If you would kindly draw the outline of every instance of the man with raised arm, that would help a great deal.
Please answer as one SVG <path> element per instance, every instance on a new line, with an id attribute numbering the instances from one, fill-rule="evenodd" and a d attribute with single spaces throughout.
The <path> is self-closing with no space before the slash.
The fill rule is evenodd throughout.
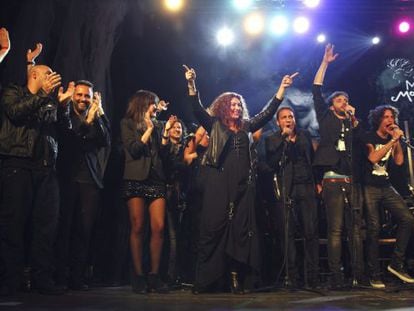
<path id="1" fill-rule="evenodd" d="M 324 57 L 314 79 L 313 92 L 314 104 L 319 125 L 320 141 L 318 148 L 315 154 L 314 165 L 318 170 L 322 188 L 322 197 L 326 207 L 328 244 L 328 263 L 331 274 L 331 288 L 344 287 L 343 268 L 341 263 L 342 237 L 342 230 L 346 228 L 349 243 L 348 243 L 351 260 L 352 273 L 354 286 L 363 276 L 362 245 L 360 231 L 362 206 L 360 180 L 360 148 L 359 139 L 361 128 L 355 116 L 355 108 L 349 104 L 349 97 L 347 93 L 342 91 L 336 91 L 329 96 L 326 103 L 322 96 L 321 88 L 323 84 L 326 71 L 330 63 L 334 62 L 339 55 L 334 53 L 334 45 L 328 44 L 325 49 Z M 343 225 L 345 219 L 345 227 Z"/>

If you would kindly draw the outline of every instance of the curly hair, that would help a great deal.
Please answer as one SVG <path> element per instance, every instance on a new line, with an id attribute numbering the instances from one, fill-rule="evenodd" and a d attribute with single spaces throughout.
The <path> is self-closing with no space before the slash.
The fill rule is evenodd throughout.
<path id="1" fill-rule="evenodd" d="M 133 94 L 129 100 L 127 110 L 124 118 L 129 118 L 134 120 L 137 124 L 137 128 L 141 130 L 146 129 L 146 125 L 144 120 L 145 114 L 151 104 L 157 104 L 159 100 L 158 96 L 153 92 L 145 90 L 138 90 Z"/>
<path id="2" fill-rule="evenodd" d="M 396 123 L 398 124 L 398 119 L 399 111 L 396 107 L 389 105 L 380 105 L 369 111 L 368 120 L 372 130 L 374 130 L 378 129 L 379 125 L 380 125 L 384 115 L 385 111 L 387 110 L 391 111 L 394 117 Z"/>
<path id="3" fill-rule="evenodd" d="M 246 104 L 244 98 L 240 94 L 232 92 L 225 92 L 220 95 L 214 100 L 209 109 L 211 115 L 218 118 L 225 126 L 229 127 L 231 123 L 231 102 L 232 98 L 236 98 L 240 100 L 242 107 L 242 115 L 236 122 L 236 127 L 240 129 L 243 124 L 243 120 L 249 119 L 249 115 Z"/>

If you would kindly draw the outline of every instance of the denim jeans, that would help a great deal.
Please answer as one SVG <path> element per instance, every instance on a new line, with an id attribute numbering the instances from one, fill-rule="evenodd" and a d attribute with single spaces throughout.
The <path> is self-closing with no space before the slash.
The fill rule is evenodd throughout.
<path id="1" fill-rule="evenodd" d="M 392 186 L 372 186 L 366 185 L 363 190 L 364 194 L 367 225 L 367 238 L 366 242 L 367 246 L 368 269 L 371 276 L 375 275 L 379 273 L 378 252 L 378 243 L 380 227 L 379 206 L 387 209 L 391 214 L 393 221 L 398 227 L 396 235 L 396 242 L 392 258 L 392 262 L 399 265 L 403 264 L 405 259 L 405 254 L 414 224 L 414 218 L 403 199 Z"/>
<path id="2" fill-rule="evenodd" d="M 345 227 L 347 236 L 348 245 L 351 261 L 351 268 L 356 277 L 362 277 L 363 273 L 362 241 L 360 232 L 361 228 L 362 197 L 360 184 L 354 184 L 343 182 L 328 182 L 323 185 L 322 197 L 325 205 L 327 217 L 328 253 L 328 263 L 331 274 L 338 275 L 342 274 L 342 266 L 341 262 L 342 248 L 342 234 Z"/>

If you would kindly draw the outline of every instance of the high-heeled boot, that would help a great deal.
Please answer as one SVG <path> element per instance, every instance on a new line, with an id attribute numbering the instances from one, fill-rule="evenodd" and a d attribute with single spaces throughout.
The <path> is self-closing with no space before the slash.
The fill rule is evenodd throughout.
<path id="1" fill-rule="evenodd" d="M 238 274 L 237 272 L 231 272 L 230 287 L 232 293 L 235 294 L 243 294 L 244 292 L 239 281 Z"/>

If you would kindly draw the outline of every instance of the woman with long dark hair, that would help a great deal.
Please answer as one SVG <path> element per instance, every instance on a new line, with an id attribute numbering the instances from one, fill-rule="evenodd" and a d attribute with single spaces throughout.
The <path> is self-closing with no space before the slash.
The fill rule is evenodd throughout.
<path id="1" fill-rule="evenodd" d="M 127 202 L 131 227 L 130 238 L 130 246 L 133 266 L 132 281 L 133 291 L 137 293 L 156 292 L 165 292 L 169 289 L 161 280 L 159 274 L 159 268 L 164 236 L 166 181 L 164 170 L 164 162 L 169 153 L 166 147 L 168 140 L 168 132 L 171 126 L 171 121 L 166 122 L 164 129 L 155 119 L 157 108 L 161 103 L 157 95 L 151 91 L 139 90 L 130 99 L 125 116 L 121 122 L 121 133 L 125 156 L 124 182 L 123 195 Z M 145 279 L 142 261 L 144 233 L 144 219 L 146 205 L 148 208 L 151 232 L 150 239 L 150 272 Z"/>
<path id="2" fill-rule="evenodd" d="M 193 112 L 200 123 L 210 134 L 210 142 L 201 162 L 205 169 L 205 182 L 201 215 L 195 292 L 212 289 L 213 285 L 225 276 L 226 272 L 230 272 L 230 288 L 233 293 L 244 293 L 240 281 L 240 274 L 249 271 L 258 271 L 260 262 L 258 234 L 257 230 L 254 205 L 255 201 L 255 176 L 254 153 L 251 147 L 253 141 L 252 134 L 265 125 L 272 117 L 282 101 L 285 89 L 290 86 L 297 73 L 290 76 L 284 76 L 278 91 L 263 111 L 252 118 L 249 117 L 244 98 L 239 94 L 232 92 L 223 93 L 217 97 L 209 108 L 210 115 L 200 103 L 195 86 L 195 71 L 185 66 L 190 98 L 192 102 Z"/>

